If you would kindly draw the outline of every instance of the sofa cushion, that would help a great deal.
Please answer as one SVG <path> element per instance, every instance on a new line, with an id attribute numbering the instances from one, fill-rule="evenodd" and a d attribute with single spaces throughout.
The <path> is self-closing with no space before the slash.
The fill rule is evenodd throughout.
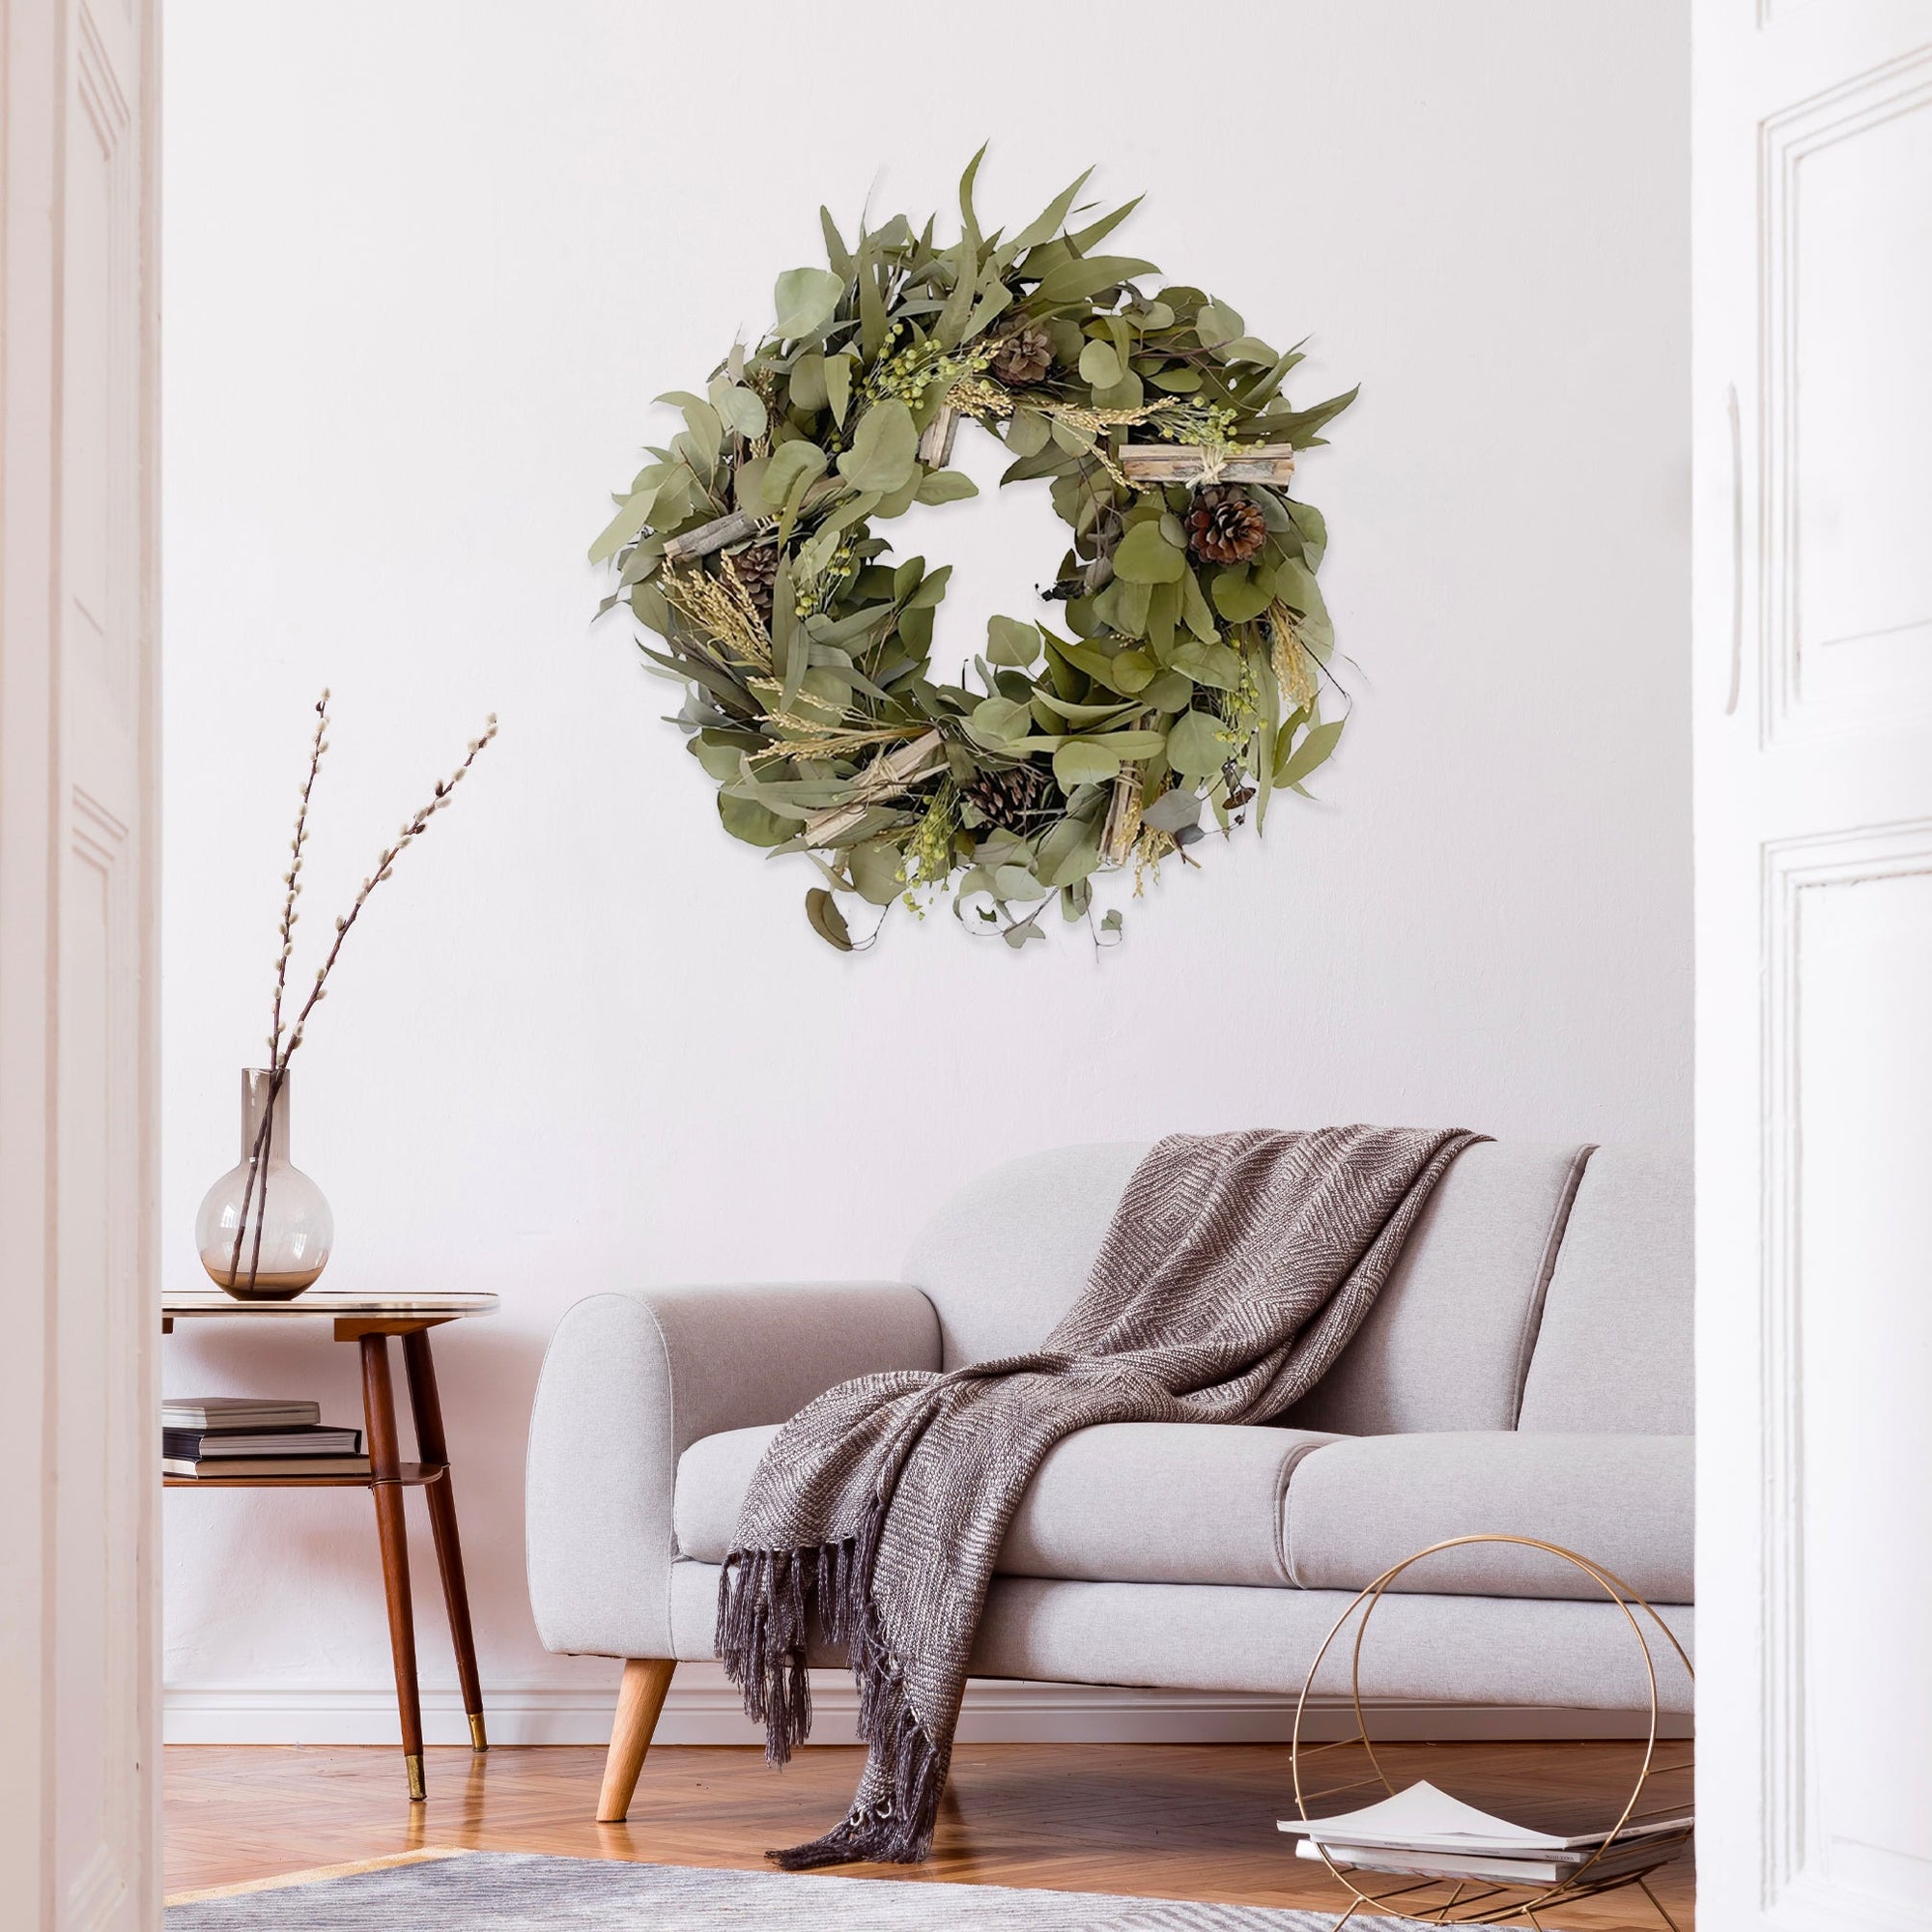
<path id="1" fill-rule="evenodd" d="M 1533 1431 L 1681 1434 L 1693 1430 L 1692 1321 L 1693 1252 L 1691 1169 L 1686 1155 L 1632 1148 L 1603 1148 L 1592 1155 L 1578 1188 L 1547 1295 L 1518 1426 Z"/>
<path id="2" fill-rule="evenodd" d="M 1289 1577 L 1303 1589 L 1360 1589 L 1402 1559 L 1434 1543 L 1467 1534 L 1492 1533 L 1536 1538 L 1574 1549 L 1603 1566 L 1653 1604 L 1692 1602 L 1692 1437 L 1684 1436 L 1481 1432 L 1383 1436 L 1335 1442 L 1305 1457 L 1288 1492 L 1285 1546 Z M 1601 1599 L 1604 1593 L 1587 1576 L 1546 1552 L 1520 1546 L 1491 1544 L 1445 1551 L 1406 1570 L 1390 1589 L 1421 1593 Z"/>
<path id="3" fill-rule="evenodd" d="M 1091 1427 L 1065 1437 L 1048 1453 L 1010 1523 L 996 1568 L 1006 1575 L 1109 1581 L 1283 1585 L 1289 1581 L 1281 1542 L 1284 1495 L 1296 1465 L 1335 1437 L 1282 1428 L 1135 1423 Z M 680 1555 L 716 1564 L 729 1551 L 743 1496 L 775 1428 L 753 1428 L 718 1434 L 692 1444 L 678 1463 L 673 1523 Z"/>
<path id="4" fill-rule="evenodd" d="M 1323 1381 L 1283 1421 L 1305 1430 L 1352 1434 L 1513 1428 L 1545 1295 L 1588 1148 L 1491 1142 L 1463 1151 L 1437 1185 L 1367 1321 Z M 938 1313 L 946 1368 L 1035 1349 L 1083 1290 L 1127 1180 L 1149 1147 L 1142 1142 L 1058 1149 L 1006 1164 L 950 1202 L 919 1236 L 905 1262 L 904 1278 L 926 1293 Z"/>
<path id="5" fill-rule="evenodd" d="M 1216 1737 L 1233 1721 L 1246 1738 L 1280 1739 L 1317 1650 L 1351 1599 L 1348 1593 L 1191 1585 L 1154 1586 L 1011 1577 L 993 1578 L 968 1664 L 973 1678 L 1149 1687 L 1208 1694 L 1203 1702 L 1116 1696 L 1105 1703 L 1109 1737 L 1167 1741 L 1195 1710 Z M 1361 1685 L 1377 1739 L 1468 1736 L 1468 1706 L 1500 1706 L 1530 1721 L 1530 1736 L 1619 1734 L 1589 1715 L 1572 1727 L 1551 1726 L 1555 1710 L 1642 1712 L 1649 1706 L 1649 1681 L 1624 1614 L 1608 1602 L 1407 1595 L 1383 1600 L 1361 1653 Z M 714 1658 L 720 1569 L 684 1559 L 672 1565 L 669 1597 L 673 1655 L 682 1661 Z M 1690 1736 L 1691 1686 L 1669 1642 L 1641 1617 L 1654 1663 L 1663 1737 Z M 968 1683 L 961 1742 L 1011 1736 L 1011 1706 Z M 1352 1643 L 1339 1640 L 1328 1649 L 1313 1689 L 1321 1702 L 1349 1695 Z M 850 1705 L 848 1677 L 820 1704 L 814 1736 L 829 1742 Z M 1694 1609 L 1663 1605 L 1660 1619 L 1694 1658 Z M 815 1667 L 845 1668 L 844 1651 L 814 1641 L 809 1659 Z M 1229 1704 L 1214 1692 L 1266 1698 L 1264 1705 Z M 1368 1921 L 1395 1932 L 1398 1920 Z"/>
<path id="6" fill-rule="evenodd" d="M 1034 1350 L 1083 1291 L 1128 1179 L 1151 1143 L 1116 1143 L 1061 1148 L 1004 1164 L 948 1202 L 922 1231 L 905 1260 L 901 1277 L 926 1293 L 939 1315 L 944 1368 Z"/>
<path id="7" fill-rule="evenodd" d="M 1588 1148 L 1493 1142 L 1472 1145 L 1459 1156 L 1431 1196 L 1375 1305 L 1335 1366 L 1284 1420 L 1298 1427 L 1354 1435 L 1513 1429 L 1548 1287 Z"/>

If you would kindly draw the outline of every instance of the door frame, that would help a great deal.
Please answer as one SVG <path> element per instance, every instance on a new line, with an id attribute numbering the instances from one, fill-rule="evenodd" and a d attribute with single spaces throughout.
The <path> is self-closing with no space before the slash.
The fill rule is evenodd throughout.
<path id="1" fill-rule="evenodd" d="M 158 963 L 158 0 L 0 0 L 0 1866 L 13 1923 L 43 1932 L 142 1932 L 160 1923 L 159 1686 L 156 1267 Z M 75 721 L 103 662 L 116 680 L 113 731 L 76 757 Z M 66 938 L 78 912 L 104 939 L 76 975 Z M 83 639 L 74 616 L 82 558 L 99 631 Z M 76 1185 L 75 1149 L 106 1152 Z M 111 1230 L 88 1227 L 100 1202 L 111 1202 Z M 74 503 L 99 517 L 82 532 Z"/>

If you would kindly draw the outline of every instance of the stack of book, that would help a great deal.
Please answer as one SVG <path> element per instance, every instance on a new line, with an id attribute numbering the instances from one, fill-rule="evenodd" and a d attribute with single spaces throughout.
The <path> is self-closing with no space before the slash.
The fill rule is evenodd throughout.
<path id="1" fill-rule="evenodd" d="M 359 1430 L 323 1426 L 318 1403 L 239 1397 L 198 1399 L 164 1400 L 162 1406 L 162 1470 L 169 1477 L 199 1479 L 290 1476 L 367 1476 L 371 1471 Z"/>
<path id="2" fill-rule="evenodd" d="M 1525 1887 L 1548 1887 L 1575 1879 L 1586 1888 L 1647 1871 L 1679 1856 L 1690 1838 L 1694 1821 L 1689 1807 L 1674 1807 L 1626 1825 L 1605 1852 L 1610 1826 L 1539 1832 L 1482 1811 L 1421 1780 L 1381 1802 L 1348 1813 L 1312 1820 L 1283 1819 L 1278 1829 L 1298 1838 L 1296 1856 L 1320 1861 L 1324 1850 L 1335 1866 L 1407 1876 L 1492 1882 Z"/>

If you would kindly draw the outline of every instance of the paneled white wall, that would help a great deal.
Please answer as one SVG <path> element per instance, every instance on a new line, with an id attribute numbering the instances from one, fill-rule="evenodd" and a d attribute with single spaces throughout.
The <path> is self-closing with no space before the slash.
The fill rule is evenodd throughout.
<path id="1" fill-rule="evenodd" d="M 913 1225 L 943 1193 L 1001 1156 L 1071 1139 L 1350 1119 L 1456 1122 L 1512 1136 L 1681 1140 L 1689 1130 L 1686 36 L 1676 4 L 1273 5 L 1205 40 L 1171 6 L 1046 4 L 976 32 L 930 9 L 634 8 L 609 0 L 290 9 L 211 0 L 170 14 L 167 71 L 165 1278 L 192 1283 L 195 1201 L 234 1154 L 236 1073 L 264 1031 L 276 890 L 313 694 L 335 690 L 334 752 L 319 791 L 304 938 L 313 947 L 380 842 L 491 708 L 503 737 L 376 902 L 297 1064 L 294 1148 L 337 1208 L 331 1287 L 449 1285 L 500 1291 L 502 1318 L 450 1332 L 440 1353 L 487 1688 L 503 1706 L 591 1734 L 609 1666 L 542 1656 L 524 1603 L 519 1513 L 523 1426 L 546 1333 L 580 1293 L 673 1278 L 890 1273 Z M 949 210 L 959 165 L 988 136 L 981 208 L 1023 220 L 1090 160 L 1109 196 L 1154 190 L 1122 241 L 1228 297 L 1269 340 L 1314 335 L 1299 396 L 1363 383 L 1363 399 L 1303 470 L 1335 533 L 1326 582 L 1359 711 L 1321 797 L 1151 888 L 1107 957 L 1068 933 L 1017 958 L 938 916 L 844 959 L 808 932 L 802 868 L 730 843 L 620 629 L 588 627 L 600 584 L 582 555 L 653 426 L 652 396 L 700 380 L 738 330 L 761 325 L 776 270 L 815 258 L 816 209 Z M 387 1646 L 365 1497 L 169 1496 L 166 1633 L 178 1735 L 387 1735 Z M 907 520 L 894 534 L 957 565 L 939 650 L 953 663 L 1055 568 L 1061 540 L 1040 492 Z M 344 1420 L 355 1409 L 349 1354 L 321 1340 L 211 1337 L 169 1342 L 167 1390 L 316 1393 Z M 423 1548 L 425 1684 L 453 1682 Z"/>

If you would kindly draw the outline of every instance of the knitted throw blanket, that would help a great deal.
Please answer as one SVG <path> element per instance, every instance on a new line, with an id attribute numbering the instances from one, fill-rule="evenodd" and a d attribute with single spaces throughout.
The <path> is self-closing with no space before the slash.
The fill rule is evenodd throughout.
<path id="1" fill-rule="evenodd" d="M 893 1371 L 846 1382 L 813 1401 L 779 1433 L 760 1463 L 744 1502 L 720 1586 L 717 1650 L 779 1765 L 810 1731 L 807 1646 L 814 1636 L 845 1647 L 860 1690 L 860 1732 L 870 1751 L 850 1814 L 823 1837 L 770 1856 L 789 1869 L 857 1861 L 915 1861 L 926 1855 L 948 1769 L 971 1648 L 999 1548 L 1015 1509 L 1048 1449 L 1072 1431 L 1112 1422 L 1261 1423 L 1281 1415 L 1331 1366 L 1371 1307 L 1433 1185 L 1476 1134 L 1352 1126 L 1295 1133 L 1260 1131 L 1161 1140 L 1132 1174 L 1083 1294 L 1036 1352 L 945 1372 Z"/>

